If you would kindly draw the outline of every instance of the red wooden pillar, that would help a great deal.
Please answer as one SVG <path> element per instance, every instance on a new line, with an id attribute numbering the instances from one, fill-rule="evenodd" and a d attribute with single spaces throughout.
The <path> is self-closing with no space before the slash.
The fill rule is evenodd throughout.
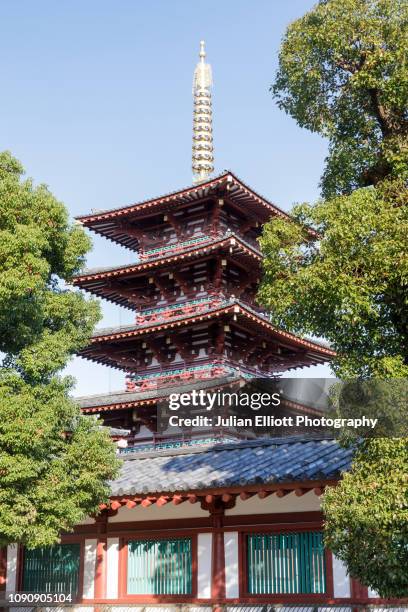
<path id="1" fill-rule="evenodd" d="M 96 520 L 97 528 L 97 538 L 96 559 L 95 568 L 94 591 L 94 599 L 106 599 L 107 583 L 107 514 L 103 512 Z"/>
<path id="2" fill-rule="evenodd" d="M 363 585 L 356 579 L 352 578 L 351 581 L 351 595 L 353 602 L 358 601 L 356 602 L 363 601 L 361 600 L 366 601 L 368 598 L 368 588 Z"/>
<path id="3" fill-rule="evenodd" d="M 214 507 L 211 511 L 213 522 L 213 534 L 212 557 L 212 586 L 211 593 L 214 604 L 214 612 L 219 612 L 221 609 L 221 603 L 225 598 L 226 594 L 225 585 L 225 557 L 223 525 L 224 507 L 220 506 L 221 507 Z"/>
<path id="4" fill-rule="evenodd" d="M 7 548 L 5 547 L 0 547 L 0 591 L 4 591 L 6 590 L 7 568 Z"/>

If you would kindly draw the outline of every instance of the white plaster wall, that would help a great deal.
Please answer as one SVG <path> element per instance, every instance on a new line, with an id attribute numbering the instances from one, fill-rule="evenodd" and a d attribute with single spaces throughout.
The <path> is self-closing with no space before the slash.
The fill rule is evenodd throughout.
<path id="1" fill-rule="evenodd" d="M 274 513 L 295 512 L 320 511 L 320 498 L 311 491 L 298 498 L 294 492 L 289 494 L 282 498 L 278 498 L 275 493 L 264 499 L 259 499 L 256 494 L 248 500 L 244 501 L 237 497 L 236 503 L 235 507 L 226 511 L 227 516 L 262 514 Z"/>
<path id="2" fill-rule="evenodd" d="M 17 574 L 17 560 L 18 548 L 17 544 L 7 545 L 7 551 L 6 584 L 6 590 L 12 592 L 16 590 Z"/>
<path id="3" fill-rule="evenodd" d="M 333 575 L 334 597 L 345 598 L 350 597 L 351 592 L 350 585 L 350 581 L 345 564 L 339 559 L 333 555 Z"/>
<path id="4" fill-rule="evenodd" d="M 224 535 L 225 563 L 225 574 L 226 598 L 239 598 L 239 568 L 238 545 L 238 532 L 226 532 Z"/>
<path id="5" fill-rule="evenodd" d="M 130 509 L 124 506 L 119 509 L 116 515 L 108 518 L 109 523 L 121 522 L 146 521 L 156 520 L 159 521 L 165 521 L 171 519 L 184 519 L 202 517 L 209 517 L 208 511 L 202 510 L 199 503 L 192 504 L 187 501 L 177 506 L 170 502 L 160 508 L 155 504 L 146 508 L 139 505 L 134 508 Z M 158 524 L 158 528 L 163 528 L 163 525 Z"/>
<path id="6" fill-rule="evenodd" d="M 211 598 L 211 588 L 212 566 L 212 533 L 202 533 L 197 536 L 197 598 L 207 599 Z"/>
<path id="7" fill-rule="evenodd" d="M 107 541 L 107 599 L 116 599 L 118 596 L 118 580 L 119 558 L 119 538 L 108 538 Z"/>
<path id="8" fill-rule="evenodd" d="M 84 564 L 83 592 L 83 599 L 92 599 L 94 596 L 94 581 L 95 575 L 96 555 L 97 539 L 85 539 Z"/>

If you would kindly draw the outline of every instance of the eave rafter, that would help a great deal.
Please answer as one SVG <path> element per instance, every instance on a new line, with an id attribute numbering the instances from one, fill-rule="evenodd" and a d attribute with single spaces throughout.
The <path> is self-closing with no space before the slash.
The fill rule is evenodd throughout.
<path id="1" fill-rule="evenodd" d="M 172 334 L 171 341 L 176 346 L 177 350 L 182 358 L 186 360 L 191 359 L 193 355 L 193 351 L 191 342 L 187 342 L 185 338 L 183 339 L 180 334 Z"/>
<path id="2" fill-rule="evenodd" d="M 177 266 L 212 259 L 218 250 L 217 257 L 221 263 L 222 257 L 233 262 L 239 267 L 245 266 L 245 261 L 259 267 L 262 259 L 260 253 L 256 253 L 252 248 L 233 236 L 222 239 L 218 239 L 204 247 L 197 247 L 185 252 L 145 262 L 113 269 L 85 273 L 73 279 L 72 284 L 101 297 L 128 307 L 143 306 L 144 300 L 139 298 L 135 290 L 126 287 L 126 281 L 139 277 L 141 281 L 144 276 L 158 274 L 159 272 L 173 274 L 174 279 L 179 283 L 185 293 L 189 292 L 188 280 L 184 280 L 183 275 L 177 270 Z M 216 274 L 223 275 L 221 266 Z M 249 260 L 240 261 L 241 255 Z M 228 252 L 232 247 L 233 253 Z"/>
<path id="3" fill-rule="evenodd" d="M 168 283 L 166 283 L 164 278 L 157 273 L 149 277 L 149 282 L 153 283 L 157 288 L 163 298 L 167 300 L 171 300 L 172 296 L 172 289 Z"/>
<path id="4" fill-rule="evenodd" d="M 158 341 L 152 338 L 146 338 L 143 344 L 145 344 L 152 352 L 158 361 L 162 363 L 170 363 L 172 358 L 169 358 L 167 352 L 163 348 Z"/>
<path id="5" fill-rule="evenodd" d="M 259 315 L 250 310 L 242 303 L 236 301 L 228 305 L 200 314 L 184 315 L 181 319 L 165 323 L 141 325 L 136 327 L 124 330 L 113 330 L 109 333 L 96 334 L 91 340 L 90 346 L 82 350 L 80 354 L 87 357 L 94 346 L 104 344 L 105 346 L 112 341 L 121 341 L 151 334 L 155 334 L 159 331 L 176 330 L 193 324 L 207 322 L 229 315 L 236 324 L 240 319 L 240 324 L 245 330 L 249 322 L 256 329 L 262 333 L 265 339 L 265 331 L 269 333 L 279 345 L 291 351 L 301 351 L 300 359 L 310 361 L 311 353 L 316 360 L 329 361 L 331 357 L 335 356 L 335 352 L 331 349 L 278 329 Z"/>
<path id="6" fill-rule="evenodd" d="M 151 409 L 155 406 L 158 401 L 166 399 L 163 397 L 158 397 L 156 398 L 152 398 L 144 400 L 132 400 L 110 404 L 98 406 L 81 407 L 81 411 L 85 414 L 96 414 L 104 412 L 109 412 L 134 408 L 147 407 Z"/>
<path id="7" fill-rule="evenodd" d="M 193 504 L 199 503 L 203 509 L 210 510 L 216 505 L 221 506 L 225 509 L 234 507 L 238 496 L 241 501 L 247 501 L 256 495 L 261 501 L 272 495 L 282 498 L 292 493 L 299 497 L 313 491 L 316 496 L 321 496 L 327 487 L 334 486 L 339 482 L 336 478 L 316 481 L 278 483 L 225 488 L 221 489 L 207 489 L 203 490 L 163 492 L 129 495 L 112 496 L 108 504 L 100 504 L 100 509 L 117 513 L 121 507 L 133 508 L 139 505 L 146 508 L 156 505 L 160 507 L 169 503 L 176 505 L 187 502 Z"/>
<path id="8" fill-rule="evenodd" d="M 125 299 L 128 304 L 138 308 L 141 308 L 147 304 L 149 300 L 145 290 L 137 288 L 126 288 L 126 285 L 117 281 L 108 280 L 105 284 L 103 291 L 104 297 L 113 301 L 117 301 L 112 296 L 118 296 L 121 298 Z"/>
<path id="9" fill-rule="evenodd" d="M 179 240 L 184 240 L 185 236 L 182 225 L 179 222 L 176 218 L 173 213 L 169 212 L 167 212 L 163 220 L 168 221 L 169 225 L 170 224 Z"/>
<path id="10" fill-rule="evenodd" d="M 188 295 L 191 289 L 191 287 L 188 282 L 186 278 L 184 278 L 183 274 L 179 272 L 175 271 L 173 271 L 173 277 L 174 279 L 182 290 L 185 295 Z"/>
<path id="11" fill-rule="evenodd" d="M 135 238 L 139 241 L 144 238 L 145 234 L 144 230 L 133 225 L 129 222 L 120 222 L 116 224 L 116 227 L 112 231 L 114 235 L 118 235 L 125 234 L 128 236 Z"/>

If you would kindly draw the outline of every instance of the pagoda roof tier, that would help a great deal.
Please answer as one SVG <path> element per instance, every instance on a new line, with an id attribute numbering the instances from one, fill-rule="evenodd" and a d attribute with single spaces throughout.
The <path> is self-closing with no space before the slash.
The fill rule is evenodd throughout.
<path id="1" fill-rule="evenodd" d="M 270 322 L 267 316 L 254 310 L 246 304 L 236 299 L 225 299 L 213 308 L 210 303 L 207 310 L 199 313 L 187 315 L 183 314 L 167 322 L 148 322 L 144 324 L 124 326 L 97 330 L 94 334 L 89 345 L 80 351 L 79 355 L 96 362 L 127 371 L 136 369 L 131 364 L 131 353 L 150 336 L 154 336 L 154 343 L 162 332 L 174 332 L 179 333 L 204 323 L 208 329 L 210 322 L 224 321 L 222 323 L 232 323 L 239 330 L 249 330 L 254 337 L 269 342 L 278 349 L 277 354 L 282 349 L 288 353 L 293 353 L 293 359 L 279 359 L 281 366 L 274 371 L 280 371 L 294 367 L 301 367 L 329 361 L 336 353 L 326 345 L 309 339 L 305 339 L 279 329 Z"/>
<path id="2" fill-rule="evenodd" d="M 135 505 L 151 494 L 150 505 L 157 502 L 159 506 L 172 500 L 173 495 L 179 494 L 177 502 L 188 501 L 192 503 L 199 500 L 187 495 L 199 491 L 207 495 L 206 502 L 213 495 L 229 494 L 240 495 L 243 500 L 262 491 L 282 497 L 302 484 L 295 494 L 301 495 L 313 489 L 318 496 L 326 485 L 335 483 L 350 467 L 353 449 L 342 447 L 336 440 L 322 437 L 289 436 L 284 438 L 264 439 L 222 443 L 192 448 L 170 449 L 125 455 L 119 476 L 111 484 L 110 502 L 113 510 L 123 505 L 114 500 L 119 500 L 124 504 L 131 502 Z M 166 500 L 166 492 L 171 497 Z"/>
<path id="3" fill-rule="evenodd" d="M 177 207 L 187 206 L 211 197 L 227 197 L 229 202 L 245 214 L 255 216 L 262 224 L 274 216 L 290 219 L 289 215 L 260 195 L 240 180 L 231 171 L 224 171 L 223 173 L 198 185 L 191 186 L 164 195 L 156 198 L 146 200 L 119 208 L 95 212 L 92 214 L 75 217 L 80 223 L 95 232 L 130 249 L 138 249 L 139 243 L 136 226 L 132 227 L 132 222 L 161 212 L 165 213 Z"/>
<path id="4" fill-rule="evenodd" d="M 108 393 L 73 398 L 79 405 L 83 413 L 90 414 L 110 412 L 127 409 L 151 407 L 152 408 L 156 407 L 158 403 L 163 402 L 172 394 L 176 393 L 178 394 L 189 393 L 194 390 L 209 390 L 214 391 L 226 387 L 228 388 L 239 383 L 248 383 L 249 381 L 241 376 L 234 374 L 224 376 L 214 379 L 196 381 L 182 384 L 167 386 L 158 385 L 156 389 L 150 389 L 146 391 L 137 391 L 131 392 L 120 390 Z M 322 410 L 284 398 L 282 402 L 284 406 L 298 413 L 305 413 L 313 415 L 322 415 Z"/>
<path id="5" fill-rule="evenodd" d="M 88 269 L 73 279 L 72 284 L 88 291 L 98 296 L 125 307 L 138 310 L 141 306 L 132 302 L 132 279 L 139 278 L 155 272 L 168 270 L 173 272 L 177 266 L 204 260 L 217 255 L 223 256 L 239 265 L 245 270 L 250 266 L 251 270 L 259 269 L 262 258 L 260 251 L 256 249 L 241 238 L 230 233 L 221 237 L 216 237 L 203 244 L 196 245 L 190 248 L 156 258 L 116 267 Z"/>
<path id="6" fill-rule="evenodd" d="M 156 389 L 152 389 L 145 391 L 140 391 L 130 392 L 122 390 L 105 394 L 101 394 L 74 398 L 84 413 L 97 413 L 115 410 L 119 410 L 144 406 L 155 406 L 158 402 L 163 401 L 172 393 L 188 393 L 195 389 L 217 389 L 225 385 L 229 385 L 235 382 L 239 382 L 241 378 L 233 374 L 224 377 L 220 377 L 216 380 L 196 381 L 178 385 L 176 391 L 174 386 L 166 387 L 158 385 Z"/>

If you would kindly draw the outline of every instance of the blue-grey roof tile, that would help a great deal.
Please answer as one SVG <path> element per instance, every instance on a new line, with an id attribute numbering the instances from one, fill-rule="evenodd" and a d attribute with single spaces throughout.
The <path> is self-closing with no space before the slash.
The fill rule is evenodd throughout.
<path id="1" fill-rule="evenodd" d="M 190 491 L 203 489 L 264 484 L 299 482 L 307 480 L 334 479 L 339 478 L 350 466 L 352 451 L 340 446 L 337 441 L 329 439 L 306 439 L 292 437 L 276 439 L 262 439 L 194 448 L 149 452 L 126 456 L 119 477 L 111 483 L 111 495 L 116 496 L 129 494 L 133 495 L 172 491 Z"/>

